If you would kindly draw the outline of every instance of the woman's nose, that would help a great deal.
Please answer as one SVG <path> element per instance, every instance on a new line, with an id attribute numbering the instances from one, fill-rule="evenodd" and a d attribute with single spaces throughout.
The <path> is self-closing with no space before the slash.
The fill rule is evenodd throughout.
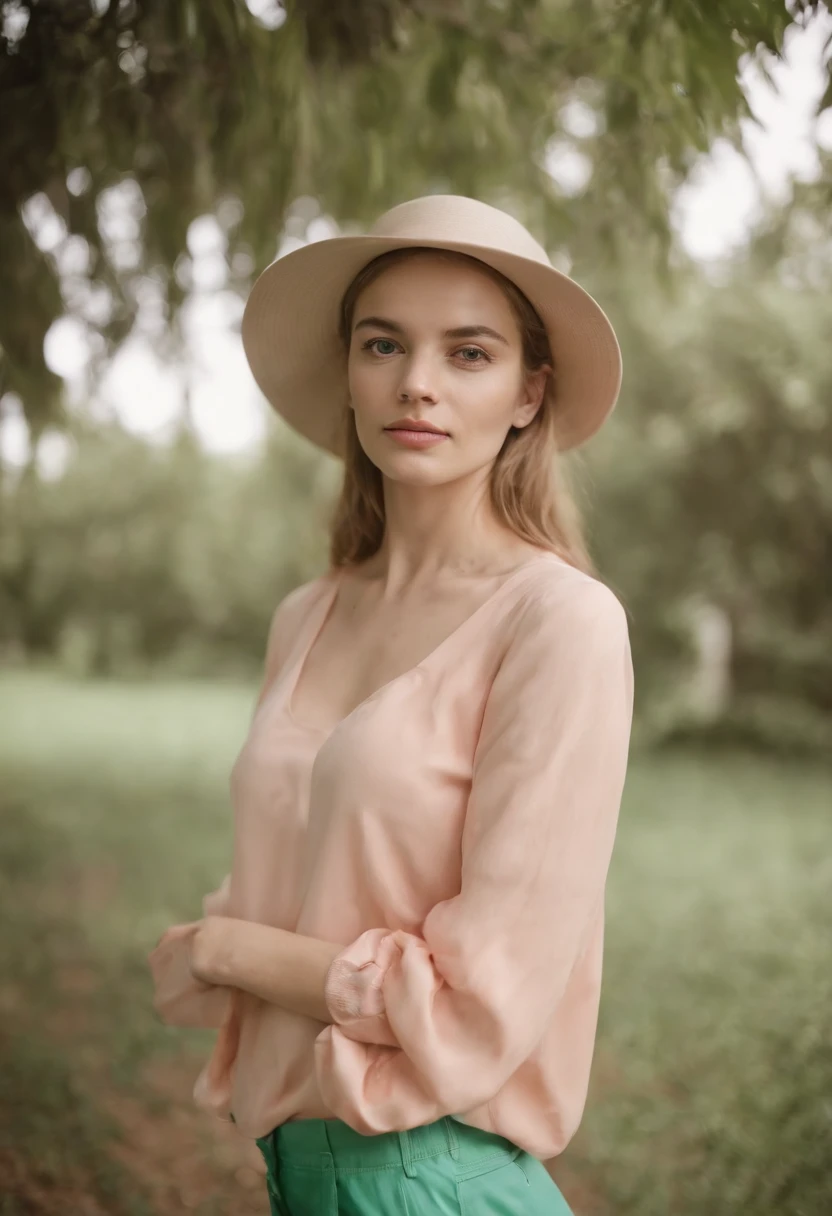
<path id="1" fill-rule="evenodd" d="M 439 401 L 437 390 L 433 386 L 431 378 L 424 376 L 407 375 L 402 377 L 399 386 L 399 401 Z"/>
<path id="2" fill-rule="evenodd" d="M 433 402 L 438 401 L 438 392 L 435 382 L 435 375 L 431 370 L 428 360 L 410 358 L 404 364 L 398 394 L 400 400 L 423 400 Z"/>

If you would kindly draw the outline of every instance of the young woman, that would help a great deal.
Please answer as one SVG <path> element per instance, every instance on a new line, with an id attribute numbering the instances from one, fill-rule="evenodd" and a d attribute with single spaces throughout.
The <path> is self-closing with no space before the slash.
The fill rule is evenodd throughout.
<path id="1" fill-rule="evenodd" d="M 221 888 L 205 898 L 202 919 L 169 928 L 151 955 L 159 1016 L 173 1025 L 218 1027 L 216 1046 L 196 1084 L 195 1099 L 256 1141 L 265 1156 L 275 1216 L 564 1216 L 570 1209 L 541 1162 L 561 1154 L 579 1124 L 586 1098 L 599 1007 L 605 890 L 627 761 L 633 689 L 627 622 L 619 600 L 590 570 L 573 512 L 555 477 L 555 454 L 593 435 L 615 404 L 621 373 L 619 348 L 605 315 L 513 218 L 473 199 L 434 195 L 393 208 L 368 235 L 318 242 L 275 261 L 256 282 L 244 315 L 243 340 L 252 371 L 271 404 L 299 431 L 345 460 L 344 484 L 331 536 L 331 569 L 285 596 L 272 618 L 261 697 L 231 780 L 235 827 L 233 865 Z"/>

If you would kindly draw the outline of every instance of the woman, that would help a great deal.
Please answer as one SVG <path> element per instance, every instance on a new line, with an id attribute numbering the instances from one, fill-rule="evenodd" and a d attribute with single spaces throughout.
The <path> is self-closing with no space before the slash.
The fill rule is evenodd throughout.
<path id="1" fill-rule="evenodd" d="M 275 611 L 267 647 L 265 677 L 249 734 L 231 775 L 236 837 L 231 874 L 204 903 L 202 920 L 170 927 L 151 956 L 158 1013 L 171 1024 L 219 1027 L 214 1051 L 196 1084 L 195 1099 L 256 1140 L 267 1162 L 272 1213 L 288 1215 L 531 1216 L 570 1212 L 541 1161 L 559 1155 L 578 1127 L 586 1097 L 599 1003 L 605 887 L 626 767 L 632 704 L 632 670 L 625 613 L 615 596 L 590 572 L 570 506 L 552 480 L 555 450 L 573 447 L 596 432 L 616 402 L 621 358 L 610 324 L 590 296 L 553 267 L 529 233 L 505 213 L 465 197 L 433 196 L 394 207 L 367 236 L 323 240 L 275 261 L 256 282 L 243 317 L 243 341 L 253 373 L 270 402 L 298 431 L 346 460 L 344 487 L 333 527 L 330 570 L 288 594 Z"/>

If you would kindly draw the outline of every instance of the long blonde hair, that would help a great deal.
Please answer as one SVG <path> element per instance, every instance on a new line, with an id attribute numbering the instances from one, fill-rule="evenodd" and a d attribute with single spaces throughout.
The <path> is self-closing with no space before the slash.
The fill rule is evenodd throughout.
<path id="1" fill-rule="evenodd" d="M 533 305 L 512 281 L 478 259 L 453 251 L 412 247 L 394 250 L 376 257 L 356 275 L 345 293 L 341 305 L 340 336 L 348 353 L 355 304 L 362 291 L 391 265 L 425 253 L 470 264 L 491 276 L 506 296 L 521 329 L 525 371 L 532 372 L 547 364 L 555 370 L 547 376 L 542 404 L 531 423 L 522 428 L 511 427 L 493 465 L 490 480 L 490 501 L 497 518 L 519 537 L 532 544 L 550 550 L 580 570 L 595 573 L 586 548 L 579 511 L 560 467 L 556 431 L 556 371 L 546 330 Z M 341 492 L 334 509 L 330 526 L 330 561 L 333 566 L 360 563 L 376 553 L 384 540 L 385 518 L 382 474 L 363 451 L 356 431 L 354 410 L 344 403 L 341 441 L 345 467 Z"/>

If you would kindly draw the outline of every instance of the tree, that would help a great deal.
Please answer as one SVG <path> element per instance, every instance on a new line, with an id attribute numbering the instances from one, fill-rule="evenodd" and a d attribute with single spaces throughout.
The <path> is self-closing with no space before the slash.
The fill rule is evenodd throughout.
<path id="1" fill-rule="evenodd" d="M 15 121 L 0 123 L 0 274 L 0 393 L 18 393 L 34 433 L 60 416 L 60 383 L 43 362 L 43 336 L 66 309 L 88 324 L 99 366 L 132 329 L 142 292 L 151 284 L 172 324 L 188 289 L 187 227 L 199 215 L 215 213 L 228 231 L 228 286 L 244 293 L 255 270 L 270 261 L 287 218 L 301 233 L 318 207 L 344 225 L 360 223 L 402 198 L 438 189 L 477 195 L 516 211 L 550 246 L 618 250 L 649 231 L 666 247 L 669 191 L 717 135 L 738 140 L 738 120 L 748 110 L 736 74 L 742 55 L 780 50 L 788 24 L 813 18 L 821 0 L 796 0 L 791 15 L 779 0 L 728 0 L 707 10 L 686 0 L 575 3 L 568 0 L 295 0 L 283 22 L 278 0 L 246 6 L 238 0 L 11 0 L 3 5 L 4 28 L 0 45 L 0 106 Z M 121 240 L 107 220 L 108 191 L 125 181 L 132 185 L 127 223 L 136 239 Z M 560 188 L 547 170 L 552 154 L 567 152 L 590 178 L 586 189 Z M 30 234 L 32 207 L 46 209 L 60 234 L 49 253 Z M 57 269 L 69 243 L 76 271 L 69 287 Z"/>
<path id="2" fill-rule="evenodd" d="M 691 663 L 692 611 L 704 605 L 719 612 L 731 630 L 728 717 L 745 734 L 793 745 L 829 740 L 832 686 L 832 379 L 827 352 L 832 316 L 832 222 L 819 200 L 821 185 L 799 186 L 791 203 L 769 215 L 747 251 L 714 282 L 695 267 L 678 267 L 671 291 L 658 292 L 641 266 L 631 267 L 608 286 L 616 329 L 627 353 L 628 370 L 620 405 L 592 449 L 596 552 L 602 569 L 621 591 L 633 617 L 643 704 L 660 688 L 679 704 Z M 663 729 L 674 726 L 667 702 L 659 704 Z"/>

